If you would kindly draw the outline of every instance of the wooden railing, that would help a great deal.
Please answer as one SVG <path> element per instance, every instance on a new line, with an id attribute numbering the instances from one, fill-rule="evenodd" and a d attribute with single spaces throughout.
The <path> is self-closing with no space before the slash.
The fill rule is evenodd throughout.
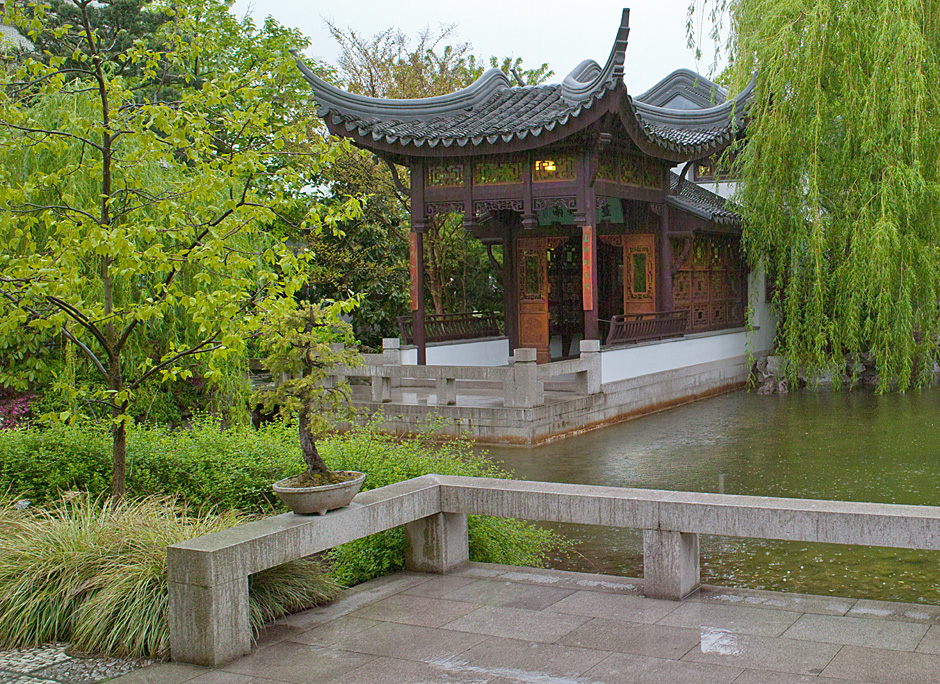
<path id="1" fill-rule="evenodd" d="M 624 314 L 612 316 L 609 333 L 606 342 L 607 346 L 630 343 L 646 340 L 661 339 L 683 335 L 688 325 L 690 311 L 686 309 L 673 311 L 636 314 Z"/>
<path id="2" fill-rule="evenodd" d="M 502 335 L 499 319 L 496 314 L 488 312 L 473 312 L 469 313 L 439 314 L 427 314 L 425 320 L 426 342 L 439 342 L 490 337 L 497 337 Z M 413 344 L 413 321 L 411 316 L 400 316 L 398 321 L 402 344 Z"/>

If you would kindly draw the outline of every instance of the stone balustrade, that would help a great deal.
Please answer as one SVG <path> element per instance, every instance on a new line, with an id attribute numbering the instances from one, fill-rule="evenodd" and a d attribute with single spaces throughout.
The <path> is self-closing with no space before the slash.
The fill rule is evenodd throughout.
<path id="1" fill-rule="evenodd" d="M 415 366 L 401 364 L 400 342 L 397 337 L 383 340 L 383 354 L 364 355 L 365 365 L 353 368 L 343 368 L 338 377 L 364 377 L 372 379 L 372 401 L 379 403 L 392 401 L 392 388 L 401 386 L 403 380 L 435 381 L 437 404 L 443 406 L 457 404 L 456 385 L 458 381 L 481 381 L 501 384 L 503 389 L 504 407 L 529 408 L 545 405 L 545 381 L 569 374 L 575 375 L 574 394 L 585 395 L 599 392 L 601 385 L 600 343 L 596 340 L 581 341 L 580 358 L 544 364 L 536 364 L 536 349 L 522 348 L 516 350 L 509 366 Z"/>
<path id="2" fill-rule="evenodd" d="M 468 561 L 467 514 L 477 514 L 520 519 L 644 529 L 644 593 L 651 597 L 679 600 L 699 587 L 699 534 L 931 550 L 940 550 L 940 507 L 759 497 L 433 475 L 428 475 L 359 494 L 351 506 L 316 517 L 282 514 L 167 547 L 171 654 L 175 660 L 215 667 L 249 652 L 251 635 L 248 617 L 248 575 L 398 526 L 404 526 L 408 545 L 406 567 L 417 571 L 444 573 Z"/>

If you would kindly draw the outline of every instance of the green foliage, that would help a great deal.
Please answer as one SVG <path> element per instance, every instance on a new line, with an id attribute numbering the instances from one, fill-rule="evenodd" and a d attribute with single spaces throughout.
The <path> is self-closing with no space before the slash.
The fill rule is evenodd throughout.
<path id="1" fill-rule="evenodd" d="M 162 427 L 131 426 L 128 435 L 129 472 L 127 489 L 131 495 L 171 495 L 197 509 L 239 510 L 249 513 L 267 513 L 284 510 L 270 490 L 271 482 L 302 471 L 296 423 L 277 421 L 255 430 L 239 425 L 223 431 L 216 419 L 197 420 L 191 430 L 172 430 Z M 82 490 L 97 495 L 107 490 L 108 457 L 106 429 L 74 425 L 53 425 L 46 429 L 0 431 L 0 479 L 18 494 L 38 504 L 56 502 L 59 490 Z M 511 476 L 472 451 L 469 441 L 435 443 L 432 437 L 411 440 L 384 436 L 371 425 L 321 439 L 321 453 L 328 466 L 335 470 L 358 470 L 366 473 L 365 490 L 430 473 L 503 478 Z M 470 544 L 472 560 L 531 566 L 542 566 L 549 551 L 565 545 L 558 536 L 521 521 L 472 516 L 470 522 Z M 394 530 L 342 546 L 331 554 L 332 573 L 341 584 L 353 584 L 402 568 L 405 542 L 400 531 Z"/>
<path id="2" fill-rule="evenodd" d="M 72 409 L 83 398 L 106 408 L 114 424 L 114 494 L 123 493 L 124 430 L 132 414 L 137 391 L 148 381 L 177 382 L 198 375 L 230 396 L 237 396 L 246 356 L 246 340 L 261 331 L 268 311 L 293 298 L 305 280 L 307 253 L 294 250 L 262 228 L 293 211 L 300 229 L 316 231 L 356 215 L 360 203 L 350 198 L 322 204 L 310 183 L 339 148 L 309 135 L 311 104 L 286 106 L 281 94 L 301 79 L 286 48 L 301 44 L 301 37 L 269 23 L 261 33 L 229 16 L 226 2 L 196 0 L 170 9 L 156 36 L 138 39 L 119 54 L 103 53 L 103 38 L 91 26 L 93 3 L 71 0 L 81 25 L 56 24 L 57 54 L 28 54 L 6 72 L 0 97 L 0 305 L 0 344 L 21 329 L 42 341 L 68 340 L 97 376 L 95 383 L 56 383 Z M 20 29 L 38 37 L 49 26 L 48 10 L 40 3 L 14 19 Z"/>
<path id="3" fill-rule="evenodd" d="M 128 434 L 128 492 L 133 496 L 174 495 L 196 509 L 218 508 L 260 513 L 283 510 L 271 489 L 271 482 L 302 471 L 296 429 L 293 424 L 277 422 L 254 429 L 241 425 L 223 431 L 217 419 L 200 417 L 195 420 L 191 429 L 174 430 L 165 426 L 132 426 Z M 106 425 L 85 423 L 64 424 L 54 423 L 44 428 L 0 431 L 0 480 L 13 491 L 39 505 L 56 501 L 63 491 L 85 491 L 97 496 L 107 491 L 109 483 L 109 437 Z"/>
<path id="4" fill-rule="evenodd" d="M 792 367 L 841 375 L 846 355 L 870 351 L 876 359 L 881 391 L 895 385 L 902 390 L 930 379 L 940 343 L 940 92 L 940 15 L 936 2 L 869 0 L 721 0 L 713 5 L 716 28 L 730 14 L 729 50 L 738 86 L 755 70 L 759 75 L 749 114 L 748 135 L 737 162 L 741 178 L 738 197 L 746 216 L 745 239 L 752 263 L 764 262 L 778 289 L 777 303 L 783 317 L 777 345 Z"/>
<path id="5" fill-rule="evenodd" d="M 246 522 L 246 518 L 235 514 L 191 513 L 164 499 L 152 497 L 133 502 L 119 502 L 82 495 L 69 500 L 59 500 L 46 509 L 16 510 L 9 500 L 0 501 L 0 633 L 0 647 L 32 646 L 52 641 L 69 641 L 78 649 L 119 656 L 160 657 L 168 656 L 166 546 Z M 249 590 L 252 629 L 258 630 L 263 622 L 332 598 L 338 587 L 324 576 L 315 563 L 304 560 L 251 576 Z"/>
<path id="6" fill-rule="evenodd" d="M 318 453 L 316 439 L 338 419 L 350 418 L 353 412 L 346 382 L 335 384 L 330 377 L 336 365 L 351 366 L 362 363 L 358 353 L 346 345 L 354 343 L 351 326 L 339 317 L 355 306 L 355 302 L 341 302 L 326 306 L 302 302 L 298 307 L 283 308 L 270 322 L 271 330 L 262 341 L 261 350 L 265 357 L 265 365 L 276 380 L 273 386 L 256 391 L 255 397 L 269 413 L 278 408 L 282 415 L 297 416 L 302 458 L 307 466 L 306 473 L 308 480 L 319 483 L 331 482 L 329 470 Z"/>
<path id="7" fill-rule="evenodd" d="M 336 366 L 353 366 L 361 364 L 361 357 L 351 348 L 355 343 L 351 327 L 339 317 L 354 308 L 356 301 L 327 304 L 317 304 L 302 302 L 297 307 L 291 306 L 282 308 L 269 318 L 269 331 L 261 340 L 260 350 L 264 358 L 264 365 L 278 381 L 271 387 L 261 388 L 254 396 L 267 412 L 279 409 L 284 416 L 300 415 L 309 422 L 315 434 L 330 428 L 329 417 L 335 415 L 338 410 L 345 416 L 349 416 L 348 386 L 331 387 L 326 382 Z"/>
<path id="8" fill-rule="evenodd" d="M 356 470 L 367 473 L 363 488 L 367 490 L 430 473 L 453 475 L 506 478 L 511 476 L 484 458 L 473 453 L 470 442 L 462 439 L 435 444 L 432 436 L 403 440 L 379 434 L 371 427 L 356 428 L 339 438 L 325 442 L 323 450 L 325 460 L 336 470 Z M 548 552 L 565 546 L 564 541 L 556 534 L 523 521 L 482 516 L 469 516 L 470 559 L 474 561 L 538 567 L 544 564 Z M 405 549 L 404 532 L 400 529 L 393 529 L 334 548 L 327 557 L 333 567 L 332 573 L 339 582 L 346 585 L 356 584 L 403 568 Z"/>

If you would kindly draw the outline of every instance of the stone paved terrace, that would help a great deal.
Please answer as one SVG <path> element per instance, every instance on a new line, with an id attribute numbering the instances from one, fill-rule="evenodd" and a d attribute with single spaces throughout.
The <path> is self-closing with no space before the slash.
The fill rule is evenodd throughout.
<path id="1" fill-rule="evenodd" d="M 612 684 L 859 684 L 940 684 L 940 607 L 759 591 L 704 587 L 681 603 L 643 598 L 642 581 L 615 577 L 470 563 L 446 575 L 404 572 L 355 587 L 329 605 L 282 619 L 266 630 L 250 654 L 215 670 L 174 663 L 151 666 L 112 681 L 121 684 Z"/>

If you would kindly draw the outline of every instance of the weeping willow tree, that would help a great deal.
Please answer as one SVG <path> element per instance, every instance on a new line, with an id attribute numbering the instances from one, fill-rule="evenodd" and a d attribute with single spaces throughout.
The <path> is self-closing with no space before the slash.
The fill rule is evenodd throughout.
<path id="1" fill-rule="evenodd" d="M 750 107 L 746 141 L 737 149 L 738 198 L 746 218 L 745 243 L 752 264 L 763 264 L 773 281 L 781 322 L 776 343 L 792 372 L 799 368 L 841 377 L 847 355 L 870 353 L 880 375 L 879 390 L 924 384 L 932 374 L 940 340 L 940 5 L 936 0 L 700 0 L 690 7 L 690 18 L 708 22 L 726 51 L 738 85 L 758 71 L 757 85 Z M 719 34 L 730 27 L 726 40 Z"/>

